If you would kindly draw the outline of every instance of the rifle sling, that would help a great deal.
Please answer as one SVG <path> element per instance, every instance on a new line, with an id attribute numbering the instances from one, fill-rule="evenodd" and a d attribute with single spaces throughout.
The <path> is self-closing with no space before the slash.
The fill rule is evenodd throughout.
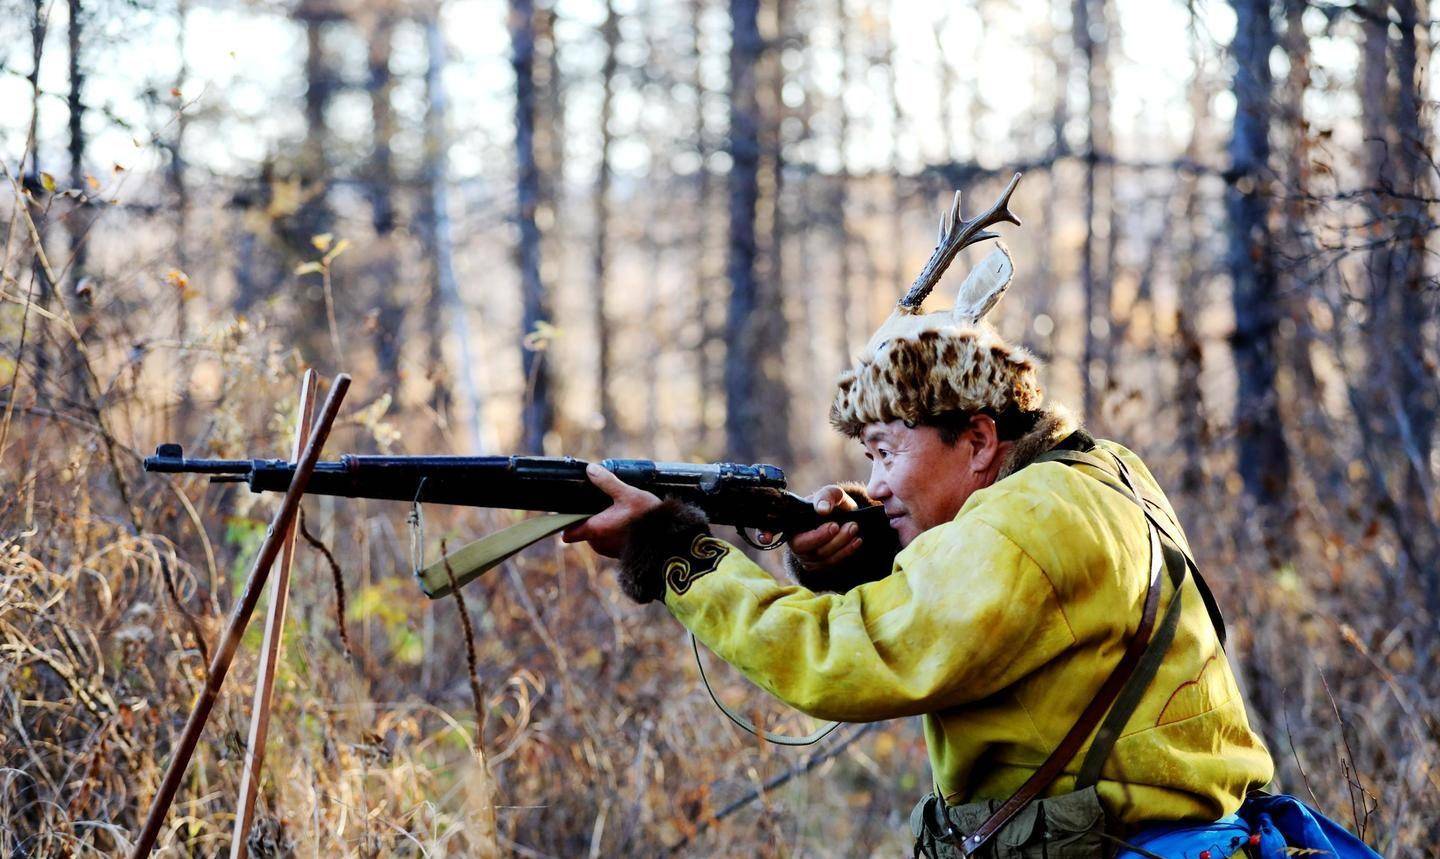
<path id="1" fill-rule="evenodd" d="M 837 729 L 843 723 L 830 721 L 808 735 L 801 736 L 780 735 L 769 733 L 758 727 L 751 721 L 733 710 L 721 701 L 709 683 L 702 661 L 697 638 L 692 632 L 690 637 L 697 667 L 702 681 L 714 704 L 736 725 L 757 738 L 776 745 L 789 746 L 806 746 L 814 744 Z"/>
<path id="2" fill-rule="evenodd" d="M 421 535 L 412 548 L 414 571 L 423 592 L 433 600 L 451 594 L 450 574 L 453 574 L 456 588 L 464 585 L 507 560 L 525 548 L 588 517 L 592 514 L 549 514 L 527 518 L 516 524 L 490 534 L 446 555 L 443 559 L 420 569 L 418 555 L 424 539 L 417 513 L 412 525 Z"/>

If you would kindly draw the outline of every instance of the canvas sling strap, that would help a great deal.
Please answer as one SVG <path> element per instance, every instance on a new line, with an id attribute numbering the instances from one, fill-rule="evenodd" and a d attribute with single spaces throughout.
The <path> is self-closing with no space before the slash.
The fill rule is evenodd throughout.
<path id="1" fill-rule="evenodd" d="M 1059 777 L 1093 731 L 1095 736 L 1076 776 L 1076 791 L 1096 786 L 1103 765 L 1159 667 L 1175 635 L 1181 612 L 1182 587 L 1194 566 L 1181 544 L 1159 520 L 1168 518 L 1156 502 L 1146 503 L 1122 459 L 1097 447 L 1087 433 L 1077 433 L 1059 447 L 1037 457 L 1036 462 L 1056 462 L 1095 469 L 1088 473 L 1141 507 L 1147 526 L 1149 546 L 1149 574 L 1140 623 L 1115 668 L 1057 747 L 1023 785 L 967 836 L 953 831 L 942 799 L 937 802 L 938 820 L 945 824 L 935 832 L 942 840 L 955 844 L 962 856 L 974 855 L 1030 803 L 1038 798 Z M 1156 626 L 1161 589 L 1161 571 L 1168 572 L 1175 592 L 1157 631 Z"/>

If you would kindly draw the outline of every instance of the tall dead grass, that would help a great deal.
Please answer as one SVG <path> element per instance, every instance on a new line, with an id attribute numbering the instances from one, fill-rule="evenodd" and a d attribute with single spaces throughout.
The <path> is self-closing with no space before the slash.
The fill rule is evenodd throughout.
<path id="1" fill-rule="evenodd" d="M 428 602 L 411 582 L 404 505 L 312 499 L 306 501 L 308 526 L 336 557 L 345 592 L 348 653 L 339 636 L 338 595 L 323 555 L 301 544 L 251 855 L 260 856 L 562 856 L 661 855 L 677 847 L 696 855 L 890 855 L 907 849 L 905 815 L 928 781 L 923 743 L 913 722 L 897 722 L 868 733 L 810 771 L 767 790 L 812 753 L 766 747 L 728 726 L 700 686 L 681 631 L 660 607 L 635 608 L 618 595 L 610 571 L 585 552 L 541 547 L 481 579 L 464 592 L 474 640 L 474 687 L 456 600 Z M 274 503 L 237 488 L 140 473 L 139 453 L 157 441 L 181 439 L 193 455 L 273 456 L 286 449 L 300 361 L 258 313 L 169 341 L 148 328 L 146 301 L 117 297 L 80 325 L 35 303 L 29 254 L 7 255 L 0 318 L 6 356 L 20 355 L 6 388 L 0 476 L 0 857 L 118 855 L 133 837 L 203 678 L 207 652 L 249 566 Z M 1231 621 L 1231 653 L 1280 769 L 1279 785 L 1358 829 L 1390 856 L 1431 856 L 1440 839 L 1438 620 L 1426 610 L 1422 584 L 1395 574 L 1393 539 L 1362 504 L 1337 505 L 1307 483 L 1300 553 L 1284 569 L 1267 569 L 1238 523 L 1222 438 L 1214 439 L 1213 482 L 1175 501 Z M 159 842 L 163 855 L 221 855 L 230 836 L 261 625 L 254 623 Z M 415 453 L 445 443 L 431 415 L 413 406 L 387 415 L 388 392 L 372 391 L 341 423 L 328 450 L 366 451 L 399 439 Z M 497 527 L 509 514 L 431 510 L 427 553 Z M 800 723 L 720 666 L 712 666 L 721 695 L 783 729 Z M 1152 428 L 1113 421 L 1117 435 L 1145 454 L 1166 485 L 1175 486 L 1175 455 Z M 34 361 L 37 342 L 46 343 L 47 365 Z"/>

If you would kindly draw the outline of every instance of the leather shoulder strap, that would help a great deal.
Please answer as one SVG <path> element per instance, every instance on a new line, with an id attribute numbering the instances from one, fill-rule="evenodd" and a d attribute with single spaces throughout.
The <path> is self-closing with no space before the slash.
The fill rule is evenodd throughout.
<path id="1" fill-rule="evenodd" d="M 1148 581 L 1139 626 L 1131 637 L 1122 656 L 1091 701 L 1052 753 L 1012 796 L 1003 803 L 972 833 L 965 837 L 959 846 L 962 854 L 968 856 L 974 854 L 1014 817 L 1017 813 L 1042 794 L 1060 775 L 1126 688 L 1150 645 L 1158 610 L 1161 587 L 1160 577 L 1165 565 L 1160 533 L 1148 514 L 1146 520 L 1150 549 Z M 1055 451 L 1041 456 L 1037 461 L 1052 459 L 1069 463 L 1093 465 L 1115 479 L 1115 483 L 1107 482 L 1143 509 L 1144 505 L 1122 463 L 1117 460 L 1118 470 L 1093 455 L 1076 451 Z"/>

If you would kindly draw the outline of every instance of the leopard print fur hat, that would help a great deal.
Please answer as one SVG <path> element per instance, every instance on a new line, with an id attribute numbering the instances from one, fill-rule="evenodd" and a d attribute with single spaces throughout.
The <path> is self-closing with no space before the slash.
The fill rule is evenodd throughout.
<path id="1" fill-rule="evenodd" d="M 941 221 L 939 243 L 920 275 L 890 317 L 874 334 L 856 364 L 841 375 L 829 418 L 836 429 L 850 437 L 858 437 L 868 423 L 901 420 L 917 424 L 926 417 L 954 411 L 1003 410 L 1013 406 L 1028 412 L 1039 411 L 1045 395 L 1037 377 L 1037 360 L 1024 349 L 1007 344 L 983 318 L 1001 298 L 1014 274 L 1010 254 L 1000 246 L 978 265 L 960 286 L 954 309 L 924 314 L 920 306 L 958 252 L 967 245 L 998 237 L 985 229 L 1001 222 L 1020 223 L 1007 206 L 1021 175 L 1016 174 L 998 201 L 984 213 L 969 221 L 959 218 L 960 193 Z"/>

